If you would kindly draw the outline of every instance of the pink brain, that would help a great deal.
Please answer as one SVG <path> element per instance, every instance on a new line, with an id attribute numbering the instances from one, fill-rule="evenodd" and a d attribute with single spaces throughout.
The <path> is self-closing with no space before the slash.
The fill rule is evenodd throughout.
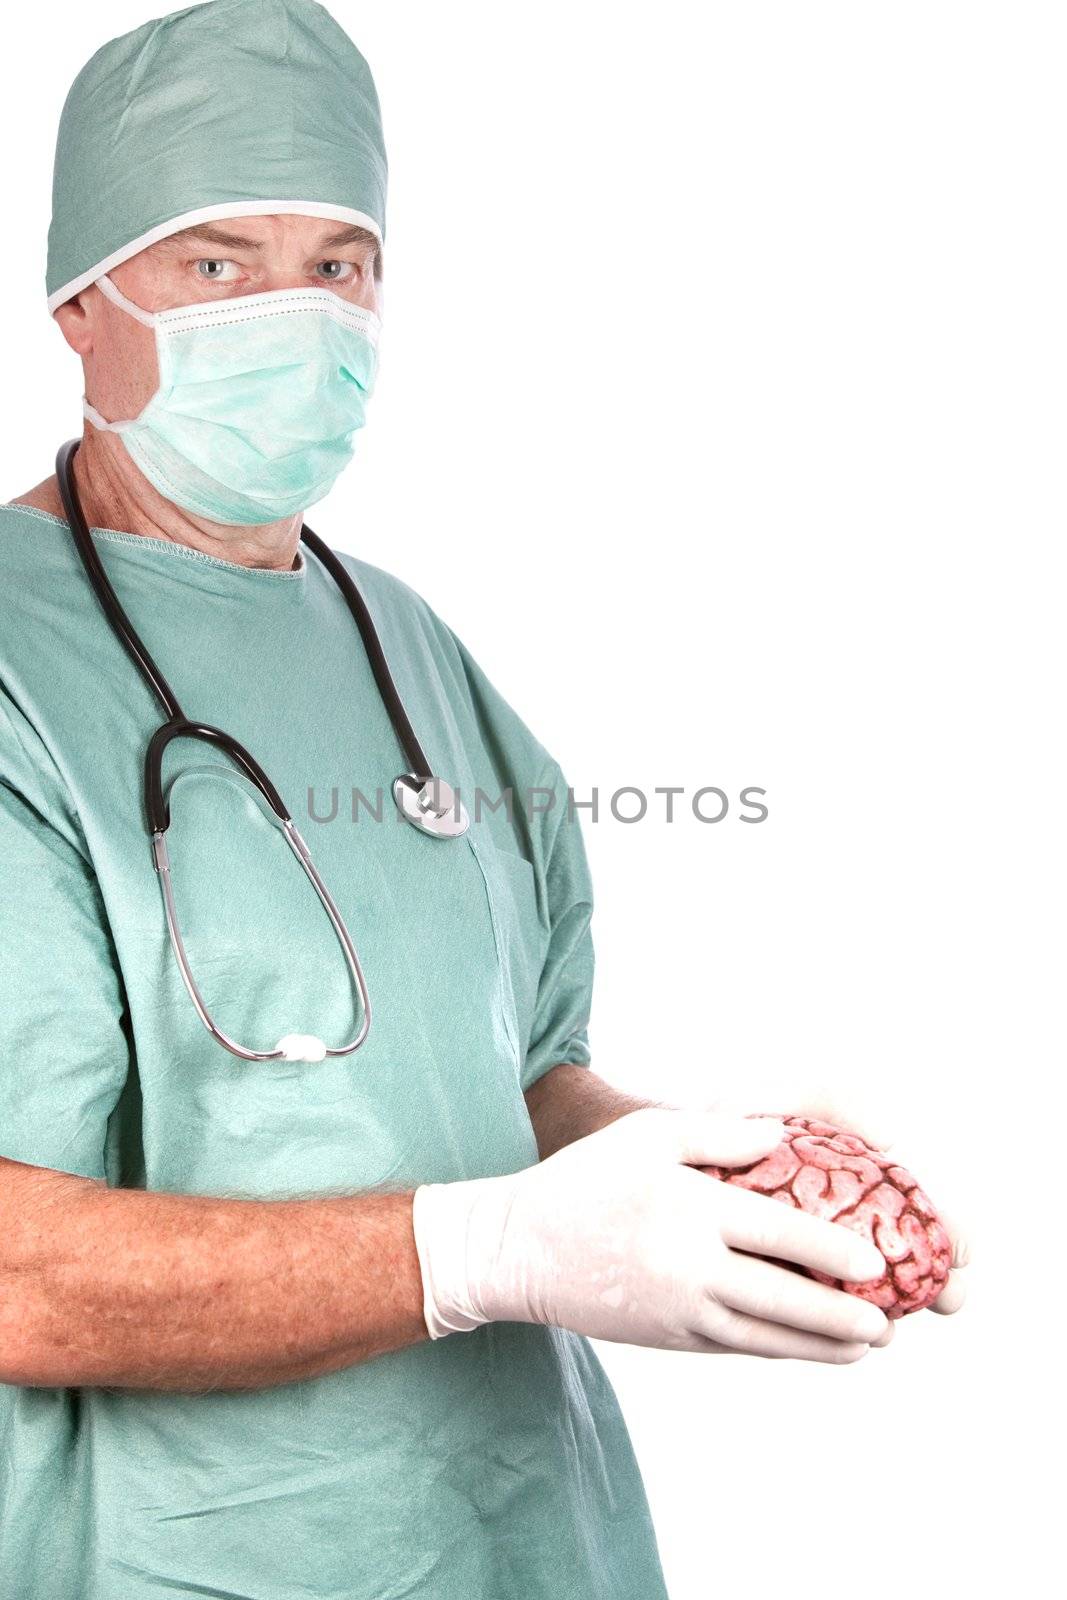
<path id="1" fill-rule="evenodd" d="M 747 1167 L 724 1168 L 711 1166 L 700 1169 L 721 1180 L 766 1195 L 809 1214 L 840 1223 L 874 1242 L 885 1258 L 888 1270 L 881 1278 L 862 1283 L 846 1282 L 788 1261 L 778 1263 L 877 1305 L 892 1319 L 930 1306 L 946 1283 L 951 1263 L 952 1243 L 931 1202 L 908 1171 L 865 1143 L 860 1137 L 813 1118 L 781 1115 L 787 1133 L 774 1151 Z"/>

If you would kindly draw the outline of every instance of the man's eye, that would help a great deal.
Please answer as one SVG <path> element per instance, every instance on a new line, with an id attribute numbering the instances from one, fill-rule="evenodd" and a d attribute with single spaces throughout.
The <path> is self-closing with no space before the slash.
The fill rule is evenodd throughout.
<path id="1" fill-rule="evenodd" d="M 319 263 L 317 270 L 321 276 L 331 281 L 342 281 L 351 276 L 354 270 L 353 263 L 332 260 Z"/>
<path id="2" fill-rule="evenodd" d="M 229 262 L 221 259 L 199 259 L 196 264 L 197 270 L 200 275 L 211 280 L 222 278 Z"/>

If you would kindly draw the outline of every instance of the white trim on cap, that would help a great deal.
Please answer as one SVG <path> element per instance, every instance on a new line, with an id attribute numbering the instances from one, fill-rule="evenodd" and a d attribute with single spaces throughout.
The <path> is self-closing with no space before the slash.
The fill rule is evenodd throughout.
<path id="1" fill-rule="evenodd" d="M 367 228 L 382 242 L 381 228 L 370 215 L 349 207 L 306 200 L 271 200 L 226 202 L 192 210 L 152 229 L 103 259 L 90 269 L 80 274 L 49 296 L 47 304 L 49 313 L 115 267 L 155 243 L 200 222 L 216 221 L 231 217 L 284 214 L 306 215 L 345 222 Z"/>

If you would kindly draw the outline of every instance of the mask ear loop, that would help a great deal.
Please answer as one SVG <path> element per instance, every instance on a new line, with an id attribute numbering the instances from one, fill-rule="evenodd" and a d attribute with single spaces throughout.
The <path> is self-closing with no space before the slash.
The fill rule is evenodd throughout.
<path id="1" fill-rule="evenodd" d="M 120 434 L 130 427 L 135 419 L 129 419 L 112 422 L 107 421 L 89 401 L 83 393 L 82 402 L 83 415 L 100 431 L 108 431 Z"/>
<path id="2" fill-rule="evenodd" d="M 105 273 L 94 282 L 105 297 L 120 309 L 145 326 L 155 329 L 159 314 L 146 311 L 127 298 Z M 132 425 L 136 419 L 130 419 L 108 422 L 83 393 L 82 402 L 83 415 L 99 430 L 120 434 Z"/>
<path id="3" fill-rule="evenodd" d="M 106 273 L 95 281 L 95 286 L 99 288 L 106 298 L 118 307 L 146 326 L 155 327 L 159 317 L 158 313 L 148 312 L 127 298 L 117 287 Z"/>

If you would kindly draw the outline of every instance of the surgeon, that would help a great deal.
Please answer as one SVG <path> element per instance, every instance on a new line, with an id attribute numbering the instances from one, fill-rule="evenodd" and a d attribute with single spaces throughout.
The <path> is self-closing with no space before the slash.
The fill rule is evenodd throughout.
<path id="1" fill-rule="evenodd" d="M 386 170 L 378 101 L 366 62 L 328 12 L 308 0 L 216 0 L 152 21 L 102 46 L 75 80 L 59 124 L 47 305 L 83 370 L 84 432 L 65 468 L 0 509 L 0 1595 L 3 1600 L 402 1600 L 656 1600 L 666 1594 L 643 1485 L 618 1404 L 588 1337 L 682 1351 L 850 1364 L 890 1337 L 880 1309 L 783 1266 L 788 1262 L 856 1282 L 882 1274 L 883 1255 L 853 1232 L 712 1179 L 699 1166 L 749 1164 L 777 1144 L 781 1122 L 732 1110 L 662 1107 L 620 1094 L 590 1070 L 591 890 L 561 770 L 442 622 L 406 585 L 349 555 L 331 558 L 366 606 L 365 625 L 304 521 L 350 460 L 373 388 L 380 346 Z M 366 994 L 284 819 L 255 776 L 266 772 L 351 938 Z M 157 799 L 141 783 L 155 728 L 176 729 L 160 676 L 185 720 L 163 750 Z M 416 770 L 393 806 L 393 780 L 411 754 L 397 702 L 447 800 Z M 84 536 L 142 651 L 120 635 L 77 539 Z M 955 1269 L 936 1309 L 951 1312 L 963 1297 Z M 221 727 L 251 759 L 211 740 Z"/>

